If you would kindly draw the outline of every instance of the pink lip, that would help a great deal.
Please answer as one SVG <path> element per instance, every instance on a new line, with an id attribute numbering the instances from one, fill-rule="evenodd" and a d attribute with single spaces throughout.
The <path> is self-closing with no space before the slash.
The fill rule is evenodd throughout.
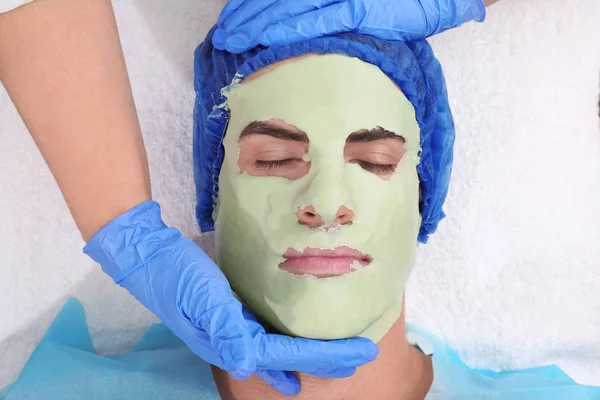
<path id="1" fill-rule="evenodd" d="M 344 275 L 355 271 L 354 266 L 356 262 L 363 266 L 367 265 L 373 260 L 370 256 L 363 254 L 357 250 L 344 246 L 339 246 L 332 250 L 328 249 L 307 248 L 301 253 L 290 248 L 282 256 L 287 260 L 279 265 L 279 268 L 294 275 L 301 276 L 309 275 L 318 278 L 323 278 Z"/>

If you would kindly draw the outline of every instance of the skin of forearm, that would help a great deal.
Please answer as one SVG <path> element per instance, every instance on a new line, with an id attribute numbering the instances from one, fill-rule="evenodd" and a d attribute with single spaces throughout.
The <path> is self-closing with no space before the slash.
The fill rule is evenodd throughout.
<path id="1" fill-rule="evenodd" d="M 112 7 L 110 0 L 39 0 L 0 15 L 0 78 L 55 178 L 83 237 L 87 241 L 103 226 L 116 217 L 151 197 L 148 164 Z"/>
<path id="2" fill-rule="evenodd" d="M 486 7 L 489 6 L 498 1 L 499 0 L 484 0 L 484 3 Z"/>

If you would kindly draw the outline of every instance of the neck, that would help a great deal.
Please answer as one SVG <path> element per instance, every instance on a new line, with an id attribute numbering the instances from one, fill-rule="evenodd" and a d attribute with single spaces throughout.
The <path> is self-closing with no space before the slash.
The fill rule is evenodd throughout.
<path id="1" fill-rule="evenodd" d="M 303 374 L 297 374 L 301 385 L 301 391 L 295 398 L 299 400 L 334 399 L 346 399 L 350 400 L 371 399 L 423 400 L 430 388 L 433 377 L 431 360 L 407 342 L 405 332 L 404 310 L 401 316 L 378 344 L 380 349 L 378 358 L 374 361 L 357 369 L 356 373 L 352 377 L 341 379 L 325 379 Z M 213 375 L 221 396 L 225 400 L 276 400 L 288 398 L 269 387 L 266 383 L 256 376 L 244 381 L 235 380 L 228 373 L 213 366 Z"/>

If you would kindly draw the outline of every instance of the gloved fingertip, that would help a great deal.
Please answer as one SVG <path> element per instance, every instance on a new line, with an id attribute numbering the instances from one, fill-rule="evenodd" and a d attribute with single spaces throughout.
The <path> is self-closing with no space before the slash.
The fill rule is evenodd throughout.
<path id="1" fill-rule="evenodd" d="M 379 352 L 379 348 L 377 345 L 373 344 L 372 346 L 368 346 L 364 352 L 365 357 L 370 361 L 377 359 Z"/>
<path id="2" fill-rule="evenodd" d="M 231 373 L 234 378 L 241 380 L 249 378 L 254 372 L 256 365 L 254 358 L 249 355 L 246 347 L 243 343 L 237 342 L 231 342 L 222 354 L 222 360 L 226 370 Z"/>
<path id="3" fill-rule="evenodd" d="M 366 338 L 359 337 L 350 340 L 354 340 L 358 346 L 359 352 L 367 361 L 371 361 L 375 360 L 378 356 L 379 352 L 379 348 L 377 344 L 376 344 L 371 340 Z"/>
<path id="4" fill-rule="evenodd" d="M 270 371 L 268 381 L 269 385 L 282 394 L 289 396 L 294 396 L 298 394 L 300 390 L 300 384 L 296 376 L 292 372 L 284 371 Z"/>
<path id="5" fill-rule="evenodd" d="M 260 36 L 260 43 L 265 46 L 277 46 L 285 43 L 282 39 L 282 34 L 277 26 L 273 27 L 268 27 Z"/>
<path id="6" fill-rule="evenodd" d="M 277 370 L 268 370 L 258 369 L 256 373 L 258 377 L 264 380 L 267 384 L 280 393 L 287 396 L 294 396 L 298 394 L 300 390 L 300 384 L 297 377 L 292 372 Z"/>
<path id="7" fill-rule="evenodd" d="M 272 385 L 271 386 L 280 393 L 287 396 L 296 396 L 300 391 L 300 384 L 297 382 L 293 383 L 293 382 L 286 381 L 284 382 L 277 382 Z"/>
<path id="8" fill-rule="evenodd" d="M 225 50 L 226 44 L 227 34 L 223 29 L 219 28 L 214 32 L 213 36 L 212 41 L 214 47 L 219 50 Z"/>
<path id="9" fill-rule="evenodd" d="M 486 18 L 486 8 L 484 3 L 483 0 L 475 0 L 475 5 L 472 12 L 472 19 L 477 22 L 483 22 Z"/>
<path id="10" fill-rule="evenodd" d="M 234 379 L 239 380 L 245 380 L 249 378 L 253 373 L 253 371 L 248 370 L 241 368 L 237 368 L 239 369 L 230 370 L 228 369 L 229 372 Z"/>
<path id="11" fill-rule="evenodd" d="M 247 51 L 250 47 L 250 38 L 245 35 L 246 34 L 240 33 L 235 33 L 226 39 L 227 50 L 235 54 L 238 54 Z"/>
<path id="12" fill-rule="evenodd" d="M 266 28 L 259 36 L 259 41 L 262 45 L 271 47 L 291 44 L 322 36 L 316 30 L 310 31 L 304 31 L 295 25 L 289 26 L 282 23 L 274 24 Z"/>
<path id="13" fill-rule="evenodd" d="M 343 368 L 332 371 L 324 376 L 324 377 L 329 378 L 346 378 L 351 376 L 356 372 L 356 368 L 354 367 L 350 367 L 352 368 Z"/>

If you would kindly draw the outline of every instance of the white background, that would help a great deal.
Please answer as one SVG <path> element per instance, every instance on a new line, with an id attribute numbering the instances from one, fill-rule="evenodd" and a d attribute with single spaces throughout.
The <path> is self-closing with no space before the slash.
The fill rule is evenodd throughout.
<path id="1" fill-rule="evenodd" d="M 471 23 L 430 40 L 445 70 L 457 131 L 454 174 L 444 220 L 428 245 L 420 247 L 419 262 L 411 277 L 407 294 L 407 319 L 442 337 L 473 367 L 511 369 L 557 363 L 581 383 L 600 385 L 600 135 L 598 111 L 600 64 L 600 3 L 596 0 L 502 0 L 488 11 L 488 20 L 483 24 Z M 95 343 L 101 352 L 125 351 L 154 318 L 111 281 L 81 251 L 83 244 L 54 181 L 4 90 L 0 90 L 0 387 L 15 379 L 33 348 L 68 295 L 76 295 L 84 302 Z M 154 197 L 162 204 L 166 221 L 182 230 L 185 235 L 210 244 L 210 237 L 200 237 L 195 223 L 191 155 L 193 92 L 193 52 L 217 17 L 223 1 L 181 0 L 118 0 L 114 4 L 150 162 Z"/>

